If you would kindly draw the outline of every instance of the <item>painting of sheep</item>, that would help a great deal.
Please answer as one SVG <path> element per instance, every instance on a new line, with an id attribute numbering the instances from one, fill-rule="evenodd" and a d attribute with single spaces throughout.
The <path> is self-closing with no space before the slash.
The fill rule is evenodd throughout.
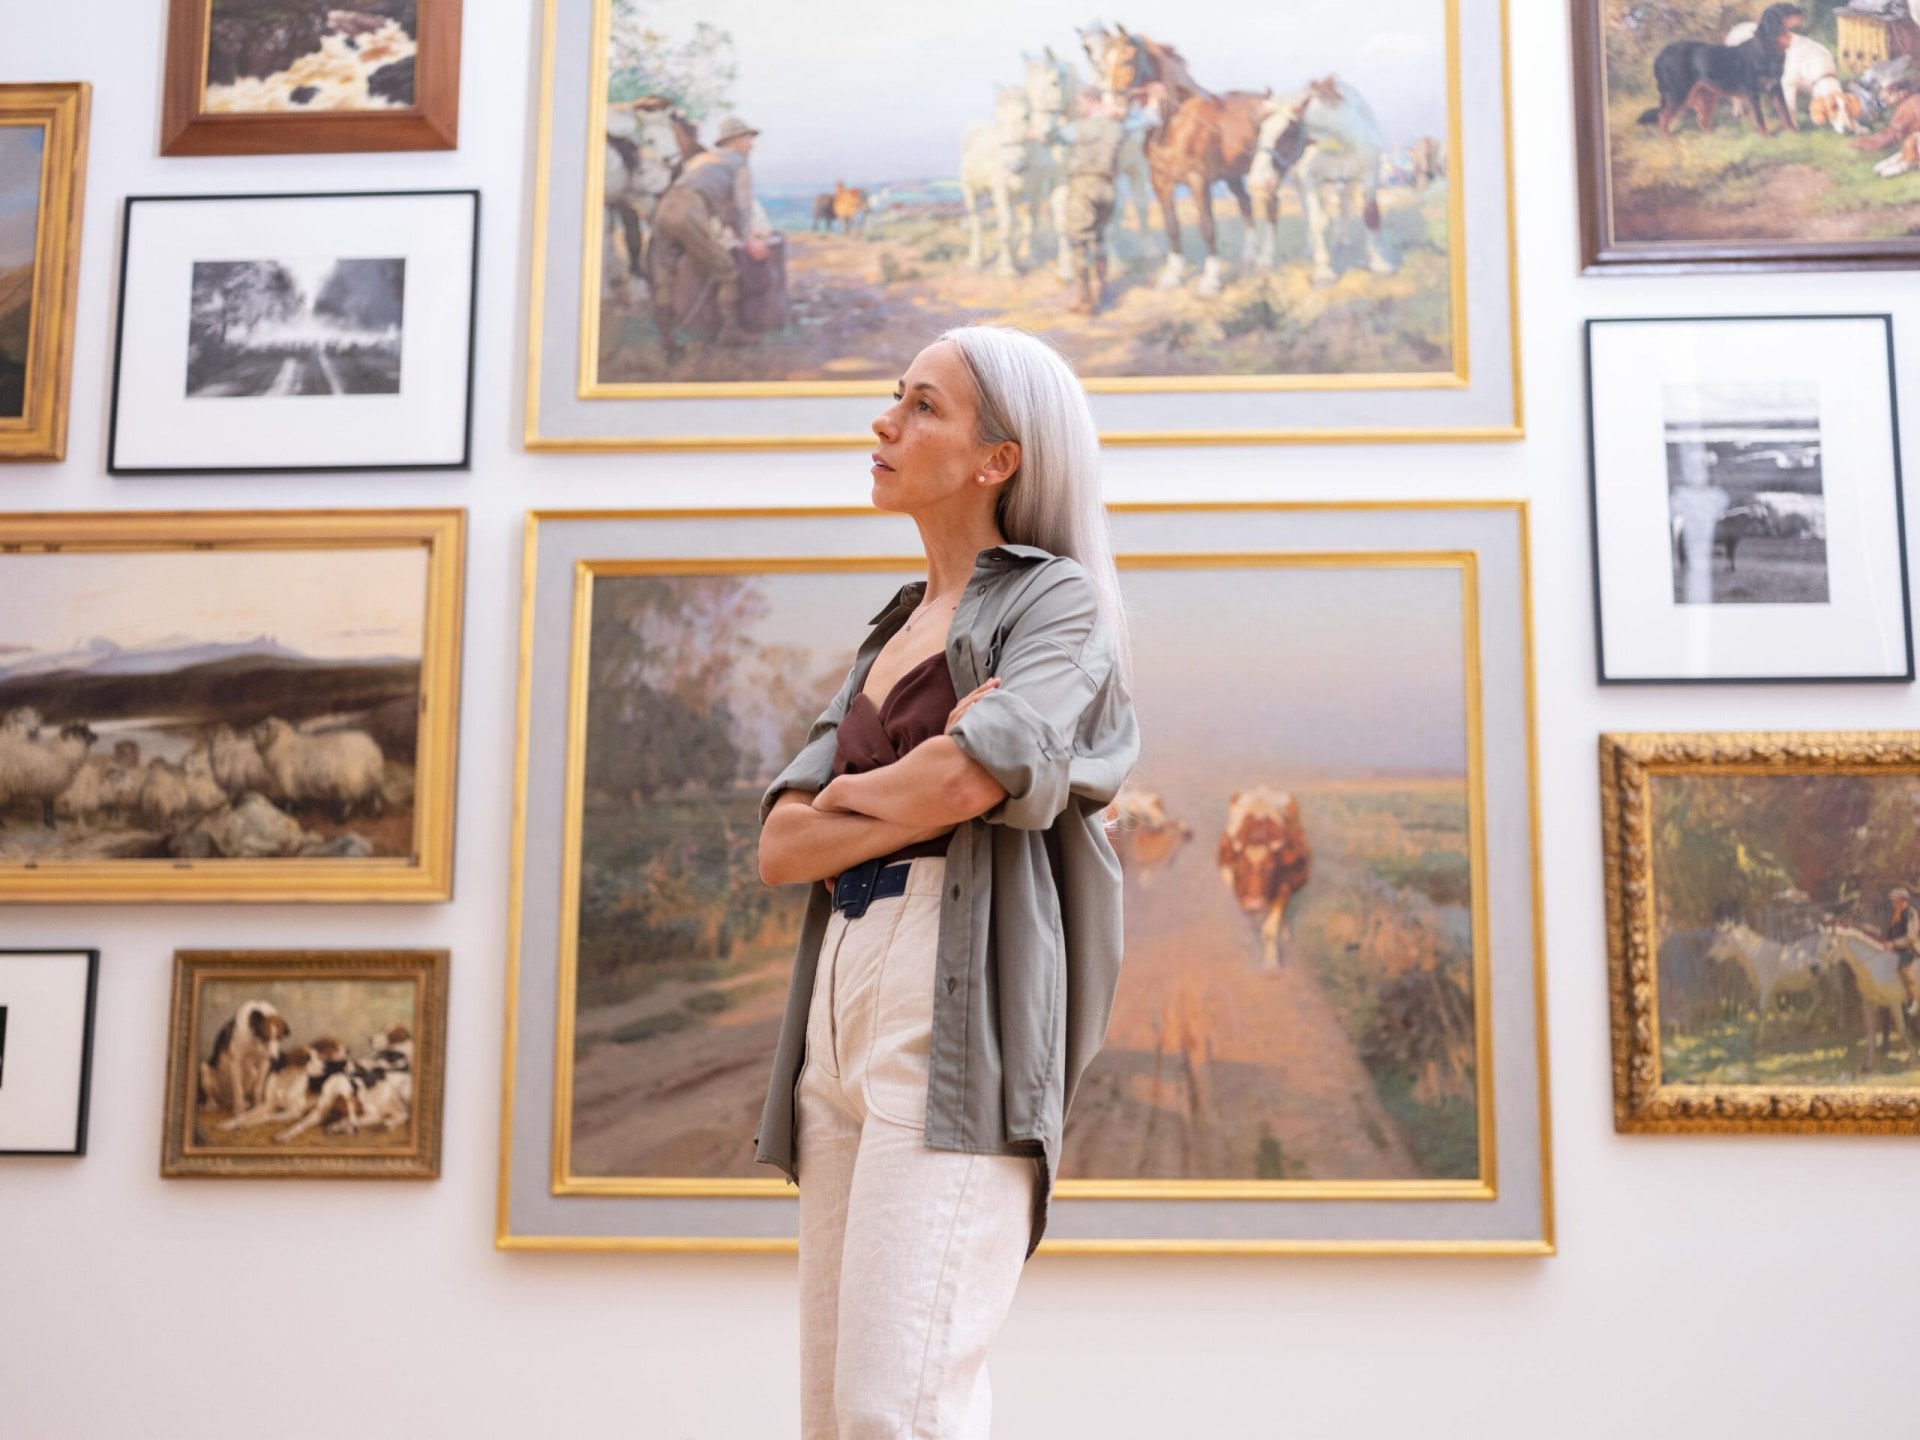
<path id="1" fill-rule="evenodd" d="M 441 657 L 428 655 L 430 582 L 441 568 L 427 546 L 194 549 L 167 545 L 148 552 L 89 553 L 71 542 L 47 551 L 0 555 L 0 737 L 0 893 L 14 870 L 67 863 L 126 867 L 148 861 L 171 872 L 226 863 L 411 861 L 421 850 L 419 806 L 425 669 Z"/>

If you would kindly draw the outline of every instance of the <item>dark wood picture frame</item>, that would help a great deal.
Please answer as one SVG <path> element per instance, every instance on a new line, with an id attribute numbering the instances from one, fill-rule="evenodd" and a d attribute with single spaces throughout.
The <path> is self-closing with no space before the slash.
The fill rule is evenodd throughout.
<path id="1" fill-rule="evenodd" d="M 40 955 L 87 956 L 87 968 L 77 1110 L 73 1146 L 69 1149 L 0 1149 L 0 1156 L 65 1156 L 80 1157 L 86 1155 L 87 1135 L 90 1106 L 90 1088 L 95 1028 L 100 952 L 91 948 L 0 948 L 0 958 L 12 955 Z"/>
<path id="2" fill-rule="evenodd" d="M 212 0 L 170 0 L 160 153 L 167 156 L 361 152 L 457 149 L 462 0 L 418 0 L 415 105 L 404 109 L 299 113 L 209 113 L 204 104 Z"/>
<path id="3" fill-rule="evenodd" d="M 1920 268 L 1920 236 L 1873 240 L 1801 241 L 1620 241 L 1614 238 L 1612 180 L 1608 144 L 1604 0 L 1571 0 L 1572 53 L 1580 223 L 1580 270 L 1587 275 L 1630 273 L 1676 274 L 1742 271 L 1822 271 Z"/>
<path id="4" fill-rule="evenodd" d="M 1916 677 L 1910 569 L 1905 538 L 1904 487 L 1898 407 L 1898 387 L 1891 313 L 1851 314 L 1620 316 L 1587 319 L 1582 328 L 1588 487 L 1589 555 L 1592 590 L 1596 681 L 1602 686 L 1839 684 L 1912 684 Z M 1597 326 L 1656 322 L 1694 324 L 1835 320 L 1878 320 L 1884 327 L 1889 410 L 1892 496 L 1898 564 L 1904 663 L 1902 672 L 1873 675 L 1612 676 L 1607 671 L 1602 583 L 1602 553 L 1598 463 L 1596 441 L 1597 411 L 1592 338 Z"/>

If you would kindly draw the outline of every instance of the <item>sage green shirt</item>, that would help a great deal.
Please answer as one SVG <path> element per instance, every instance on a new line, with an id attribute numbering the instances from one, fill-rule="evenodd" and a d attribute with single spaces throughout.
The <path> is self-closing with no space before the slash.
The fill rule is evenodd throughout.
<path id="1" fill-rule="evenodd" d="M 1122 958 L 1122 876 L 1102 816 L 1138 757 L 1138 735 L 1130 696 L 1119 674 L 1114 636 L 1099 613 L 1093 588 L 1078 563 L 1032 546 L 1002 545 L 981 552 L 951 621 L 946 652 L 955 692 L 964 696 L 995 675 L 1002 681 L 962 715 L 950 738 L 1007 790 L 1006 799 L 984 815 L 956 827 L 947 851 L 933 1011 L 925 1143 L 934 1148 L 992 1154 L 1033 1154 L 1041 1161 L 1029 1253 L 1042 1236 L 1067 1110 L 1078 1082 L 1105 1038 Z M 812 884 L 756 1146 L 757 1158 L 795 1178 L 794 1092 L 804 1060 L 805 1032 L 819 951 L 832 908 L 825 886 Z M 807 744 L 765 792 L 762 821 L 784 790 L 819 791 L 831 780 L 837 727 L 880 650 L 923 597 L 924 581 L 904 586 L 873 623 L 839 692 L 812 727 Z"/>

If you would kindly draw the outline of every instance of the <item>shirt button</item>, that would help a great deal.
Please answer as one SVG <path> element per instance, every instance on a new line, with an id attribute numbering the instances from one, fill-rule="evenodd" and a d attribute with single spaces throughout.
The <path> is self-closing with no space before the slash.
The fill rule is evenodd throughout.
<path id="1" fill-rule="evenodd" d="M 956 883 L 951 889 L 950 894 L 951 898 L 957 900 L 960 896 L 960 887 Z"/>

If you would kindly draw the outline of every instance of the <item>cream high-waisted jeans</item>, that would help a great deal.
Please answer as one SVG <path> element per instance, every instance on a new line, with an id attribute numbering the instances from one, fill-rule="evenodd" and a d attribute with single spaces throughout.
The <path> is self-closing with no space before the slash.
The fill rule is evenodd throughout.
<path id="1" fill-rule="evenodd" d="M 938 1151 L 923 1144 L 943 857 L 914 858 L 905 895 L 874 901 L 858 920 L 834 913 L 823 939 L 808 1022 L 806 1057 L 796 1092 L 803 1440 L 976 1440 L 991 1433 L 986 1351 L 1010 1307 L 1029 1241 L 1036 1168 L 1032 1158 Z"/>

